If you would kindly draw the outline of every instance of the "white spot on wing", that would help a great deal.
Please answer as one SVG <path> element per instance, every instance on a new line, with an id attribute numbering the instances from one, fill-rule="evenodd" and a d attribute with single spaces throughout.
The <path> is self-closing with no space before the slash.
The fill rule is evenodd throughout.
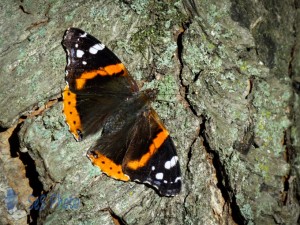
<path id="1" fill-rule="evenodd" d="M 84 56 L 84 51 L 78 49 L 76 52 L 76 56 L 79 58 L 82 58 L 83 54 Z"/>
<path id="2" fill-rule="evenodd" d="M 158 173 L 155 175 L 156 179 L 161 180 L 163 179 L 163 173 Z"/>
<path id="3" fill-rule="evenodd" d="M 145 184 L 147 184 L 151 185 L 152 184 L 148 181 L 144 181 Z"/>
<path id="4" fill-rule="evenodd" d="M 89 48 L 89 52 L 92 54 L 95 54 L 99 51 L 103 50 L 105 47 L 105 45 L 101 43 L 97 44 L 95 44 L 95 45 Z"/>
<path id="5" fill-rule="evenodd" d="M 88 63 L 86 61 L 82 61 L 82 64 L 85 65 Z"/>
<path id="6" fill-rule="evenodd" d="M 83 38 L 87 36 L 87 33 L 83 33 L 85 34 L 83 34 L 79 36 Z"/>
<path id="7" fill-rule="evenodd" d="M 70 53 L 68 49 L 67 50 L 67 57 L 68 55 L 67 60 L 67 66 L 71 65 L 70 64 L 70 58 L 69 57 Z"/>
<path id="8" fill-rule="evenodd" d="M 155 170 L 155 166 L 153 166 L 151 168 L 153 172 Z"/>
<path id="9" fill-rule="evenodd" d="M 171 160 L 165 162 L 165 166 L 164 164 L 165 169 L 170 169 L 175 166 L 178 160 L 178 157 L 177 156 L 173 156 L 171 159 Z"/>
<path id="10" fill-rule="evenodd" d="M 181 177 L 177 177 L 174 182 L 176 183 L 177 182 L 181 180 Z"/>
<path id="11" fill-rule="evenodd" d="M 75 47 L 76 48 L 78 48 L 78 44 L 76 42 Z"/>

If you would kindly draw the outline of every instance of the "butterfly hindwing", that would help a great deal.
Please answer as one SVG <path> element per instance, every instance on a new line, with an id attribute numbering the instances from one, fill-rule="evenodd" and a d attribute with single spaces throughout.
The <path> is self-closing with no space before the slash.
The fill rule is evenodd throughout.
<path id="1" fill-rule="evenodd" d="M 122 110 L 122 117 L 121 121 L 113 122 L 114 127 L 119 123 L 119 129 L 113 129 L 109 128 L 107 132 L 105 126 L 102 136 L 98 141 L 97 144 L 90 149 L 88 155 L 92 162 L 108 175 L 114 178 L 122 180 L 132 180 L 151 185 L 156 188 L 161 195 L 166 196 L 172 196 L 178 194 L 181 188 L 181 176 L 180 169 L 175 147 L 170 137 L 168 132 L 161 122 L 153 109 L 147 109 L 148 105 L 145 105 L 138 116 L 130 116 L 136 109 L 132 110 L 129 106 L 127 110 Z M 117 120 L 120 115 L 113 118 Z M 117 152 L 111 150 L 118 149 Z M 114 166 L 111 162 L 115 162 Z"/>
<path id="2" fill-rule="evenodd" d="M 172 196 L 178 194 L 181 188 L 181 180 L 180 169 L 175 147 L 166 129 L 156 113 L 150 106 L 151 101 L 155 99 L 156 91 L 152 90 L 139 91 L 137 84 L 129 74 L 121 61 L 103 44 L 91 35 L 77 28 L 69 28 L 65 33 L 62 43 L 67 53 L 66 79 L 67 83 L 63 95 L 64 113 L 71 132 L 78 141 L 86 136 L 97 132 L 102 128 L 102 135 L 88 151 L 87 155 L 94 165 L 98 166 L 102 171 L 113 178 L 125 181 L 132 180 L 147 184 L 154 187 L 162 196 Z"/>
<path id="3" fill-rule="evenodd" d="M 133 97 L 129 99 L 119 106 L 118 110 L 113 113 L 106 122 L 103 127 L 101 138 L 89 149 L 88 156 L 94 164 L 98 166 L 104 172 L 108 175 L 119 180 L 120 174 L 122 178 L 121 180 L 126 180 L 123 175 L 124 169 L 124 159 L 128 153 L 128 149 L 130 145 L 134 145 L 134 141 L 139 141 L 135 143 L 139 148 L 138 144 L 149 138 L 149 125 L 148 121 L 140 120 L 143 119 L 143 112 L 148 111 L 149 105 L 145 100 L 143 94 L 138 93 Z M 143 140 L 134 139 L 136 132 L 145 133 L 147 138 Z M 147 149 L 143 146 L 142 150 L 146 153 Z M 121 174 L 119 169 L 120 167 L 122 172 Z M 142 155 L 143 152 L 139 151 Z"/>
<path id="4" fill-rule="evenodd" d="M 123 161 L 123 170 L 132 180 L 148 184 L 156 188 L 161 195 L 166 196 L 173 196 L 179 193 L 181 189 L 181 174 L 177 155 L 175 147 L 169 133 L 162 123 L 154 110 L 150 108 L 150 110 L 142 114 L 141 117 L 131 135 L 131 141 L 127 148 L 127 152 Z"/>

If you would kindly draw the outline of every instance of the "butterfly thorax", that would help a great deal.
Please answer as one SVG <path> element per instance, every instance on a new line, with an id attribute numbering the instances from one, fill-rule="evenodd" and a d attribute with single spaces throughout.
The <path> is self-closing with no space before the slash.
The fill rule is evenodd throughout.
<path id="1" fill-rule="evenodd" d="M 120 105 L 118 106 L 116 110 L 112 110 L 113 113 L 108 116 L 105 121 L 104 132 L 111 131 L 115 132 L 120 129 L 124 129 L 128 125 L 132 126 L 132 124 L 136 123 L 140 116 L 150 112 L 151 106 L 151 102 L 156 98 L 157 92 L 156 90 L 147 89 L 147 90 L 142 91 L 134 93 L 130 96 L 126 97 L 125 101 L 120 101 Z"/>

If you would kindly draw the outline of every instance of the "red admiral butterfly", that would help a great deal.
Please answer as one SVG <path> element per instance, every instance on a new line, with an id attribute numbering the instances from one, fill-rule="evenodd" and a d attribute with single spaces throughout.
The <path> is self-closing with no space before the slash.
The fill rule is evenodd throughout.
<path id="1" fill-rule="evenodd" d="M 65 33 L 62 43 L 67 53 L 66 80 L 67 84 L 63 92 L 63 100 L 64 112 L 69 129 L 77 141 L 102 129 L 102 136 L 87 152 L 88 158 L 106 174 L 116 179 L 124 181 L 131 180 L 144 183 L 156 188 L 162 196 L 173 196 L 179 193 L 181 189 L 181 174 L 176 150 L 167 130 L 156 113 L 151 107 L 151 103 L 156 97 L 158 91 L 152 90 L 140 91 L 136 83 L 120 60 L 103 44 L 91 35 L 77 28 L 69 28 Z"/>

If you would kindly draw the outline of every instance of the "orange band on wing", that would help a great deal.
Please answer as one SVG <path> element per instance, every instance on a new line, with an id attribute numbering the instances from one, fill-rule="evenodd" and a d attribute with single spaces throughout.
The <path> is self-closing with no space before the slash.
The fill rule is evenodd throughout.
<path id="1" fill-rule="evenodd" d="M 128 181 L 130 177 L 123 173 L 122 168 L 122 166 L 120 165 L 115 164 L 112 160 L 103 155 L 99 153 L 95 153 L 97 154 L 96 156 L 93 154 L 88 154 L 88 156 L 92 163 L 101 169 L 102 172 L 115 179 L 121 180 L 124 181 Z"/>
<path id="2" fill-rule="evenodd" d="M 86 80 L 95 78 L 97 76 L 112 76 L 116 74 L 120 74 L 122 76 L 126 76 L 128 75 L 127 71 L 125 67 L 122 63 L 118 63 L 120 64 L 111 65 L 107 66 L 102 68 L 102 67 L 96 70 L 88 71 L 90 72 L 85 72 L 81 74 L 80 78 L 76 79 L 76 88 L 77 90 L 81 90 L 84 86 L 86 82 Z"/>
<path id="3" fill-rule="evenodd" d="M 157 135 L 152 142 L 147 153 L 142 156 L 139 160 L 129 161 L 127 165 L 126 166 L 131 169 L 134 170 L 135 170 L 146 165 L 146 164 L 154 153 L 156 152 L 165 141 L 168 138 L 169 134 L 167 130 L 163 128 L 161 132 L 157 134 Z"/>
<path id="4" fill-rule="evenodd" d="M 68 85 L 67 85 L 64 90 L 63 93 L 63 111 L 65 115 L 67 124 L 69 125 L 69 129 L 70 131 L 74 136 L 76 140 L 80 140 L 80 138 L 78 132 L 78 131 L 82 131 L 81 123 L 80 118 L 78 112 L 76 108 L 76 94 L 72 93 L 69 89 Z"/>
<path id="5" fill-rule="evenodd" d="M 120 73 L 123 71 L 122 77 L 123 76 L 127 76 L 128 74 L 126 69 L 124 65 L 125 64 L 120 63 L 119 64 L 111 65 L 107 66 L 103 68 L 108 74 L 108 75 L 112 75 Z"/>

